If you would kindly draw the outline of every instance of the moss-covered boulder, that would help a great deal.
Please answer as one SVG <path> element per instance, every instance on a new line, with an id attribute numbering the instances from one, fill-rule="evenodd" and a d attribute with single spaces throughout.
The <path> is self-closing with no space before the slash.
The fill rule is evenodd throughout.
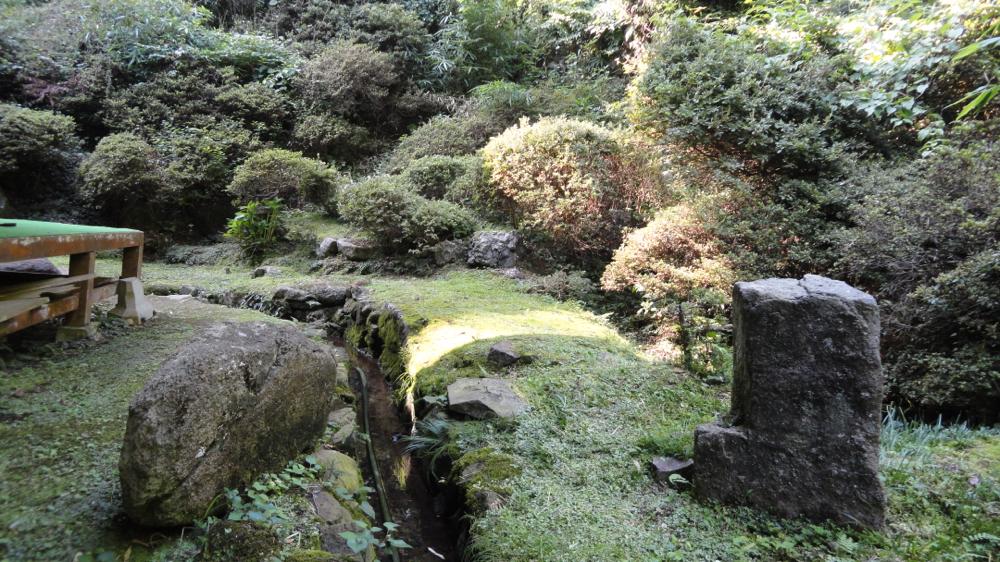
<path id="1" fill-rule="evenodd" d="M 247 521 L 222 521 L 212 525 L 207 534 L 205 548 L 202 554 L 202 559 L 208 562 L 226 562 L 238 560 L 242 562 L 264 562 L 272 560 L 281 547 L 279 539 L 270 528 Z"/>
<path id="2" fill-rule="evenodd" d="M 364 484 L 360 468 L 353 458 L 338 451 L 330 450 L 321 450 L 314 455 L 324 471 L 323 481 L 332 489 L 343 488 L 352 494 L 357 493 Z"/>
<path id="3" fill-rule="evenodd" d="M 335 397 L 336 360 L 330 348 L 309 339 L 292 326 L 261 323 L 227 323 L 211 326 L 164 363 L 132 401 L 119 467 L 125 511 L 137 523 L 154 526 L 185 525 L 204 515 L 224 488 L 234 488 L 250 483 L 263 472 L 278 470 L 290 459 L 310 447 L 323 432 Z"/>

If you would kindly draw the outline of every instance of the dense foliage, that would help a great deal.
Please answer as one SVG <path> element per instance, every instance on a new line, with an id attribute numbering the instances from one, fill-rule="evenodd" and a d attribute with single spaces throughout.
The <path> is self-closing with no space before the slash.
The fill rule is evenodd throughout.
<path id="1" fill-rule="evenodd" d="M 878 296 L 882 308 L 884 353 L 891 400 L 928 414 L 943 413 L 990 419 L 997 396 L 997 333 L 993 277 L 996 271 L 998 186 L 996 140 L 1000 85 L 1000 11 L 991 1 L 901 1 L 604 2 L 567 0 L 407 0 L 396 2 L 297 0 L 262 2 L 163 0 L 0 2 L 0 202 L 4 212 L 67 218 L 146 229 L 153 247 L 218 237 L 239 206 L 279 197 L 291 209 L 309 208 L 367 231 L 392 254 L 424 252 L 439 241 L 467 237 L 480 224 L 521 230 L 533 268 L 573 267 L 601 285 L 618 318 L 656 339 L 678 342 L 691 369 L 719 378 L 726 375 L 728 284 L 737 279 L 819 273 L 844 278 Z M 557 287 L 580 282 L 553 278 Z"/>

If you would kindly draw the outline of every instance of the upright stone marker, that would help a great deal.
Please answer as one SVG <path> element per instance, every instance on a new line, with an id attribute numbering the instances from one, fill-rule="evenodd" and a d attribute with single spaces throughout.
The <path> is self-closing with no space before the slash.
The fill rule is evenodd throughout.
<path id="1" fill-rule="evenodd" d="M 879 352 L 879 312 L 874 298 L 840 281 L 807 274 L 802 280 L 772 279 L 736 284 L 734 291 L 734 368 L 731 413 L 726 425 L 710 424 L 699 426 L 695 433 L 695 492 L 699 497 L 725 503 L 750 505 L 787 517 L 803 516 L 815 520 L 829 520 L 854 526 L 880 528 L 884 525 L 885 495 L 878 477 L 878 451 L 883 383 Z"/>

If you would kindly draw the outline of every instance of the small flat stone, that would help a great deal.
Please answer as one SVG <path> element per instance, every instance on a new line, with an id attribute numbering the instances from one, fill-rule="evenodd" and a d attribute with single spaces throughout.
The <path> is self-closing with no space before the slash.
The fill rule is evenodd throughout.
<path id="1" fill-rule="evenodd" d="M 504 367 L 515 364 L 521 361 L 522 357 L 514 348 L 512 342 L 508 341 L 502 341 L 491 346 L 487 356 L 487 361 L 492 365 L 499 367 Z"/>
<path id="2" fill-rule="evenodd" d="M 498 417 L 507 418 L 520 414 L 527 410 L 529 406 L 513 389 L 507 381 L 501 379 L 487 378 L 461 378 L 449 385 L 447 391 L 450 410 L 462 414 L 479 419 Z"/>

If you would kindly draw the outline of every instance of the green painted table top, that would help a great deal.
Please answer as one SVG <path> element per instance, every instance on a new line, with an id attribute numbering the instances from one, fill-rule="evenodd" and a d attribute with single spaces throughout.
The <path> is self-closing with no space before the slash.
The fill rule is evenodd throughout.
<path id="1" fill-rule="evenodd" d="M 0 238 L 59 236 L 68 235 L 102 234 L 117 233 L 136 233 L 140 231 L 128 229 L 94 226 L 77 225 L 60 223 L 14 219 L 0 219 Z"/>

